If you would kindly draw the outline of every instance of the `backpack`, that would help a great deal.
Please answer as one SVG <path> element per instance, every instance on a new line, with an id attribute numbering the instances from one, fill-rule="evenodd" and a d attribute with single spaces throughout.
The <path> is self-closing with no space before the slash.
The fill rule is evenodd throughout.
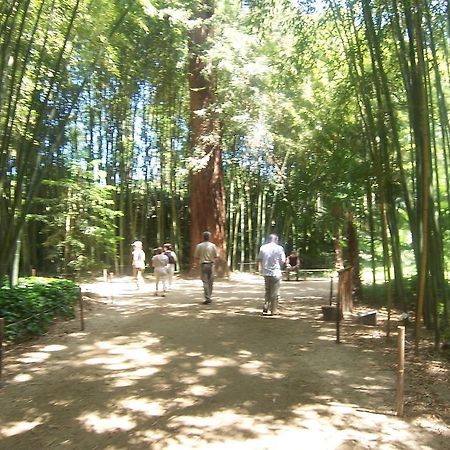
<path id="1" fill-rule="evenodd" d="M 168 258 L 169 262 L 169 264 L 175 264 L 175 257 L 174 257 L 172 252 L 170 251 L 166 251 L 165 254 Z"/>

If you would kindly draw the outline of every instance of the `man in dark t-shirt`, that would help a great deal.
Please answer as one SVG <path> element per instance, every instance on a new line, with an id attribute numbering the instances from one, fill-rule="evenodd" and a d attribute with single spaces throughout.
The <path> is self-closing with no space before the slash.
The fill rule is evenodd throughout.
<path id="1" fill-rule="evenodd" d="M 288 282 L 290 272 L 294 272 L 296 275 L 296 280 L 297 282 L 299 278 L 300 260 L 300 259 L 297 252 L 296 251 L 292 251 L 286 259 L 285 263 L 286 265 L 286 279 Z"/>

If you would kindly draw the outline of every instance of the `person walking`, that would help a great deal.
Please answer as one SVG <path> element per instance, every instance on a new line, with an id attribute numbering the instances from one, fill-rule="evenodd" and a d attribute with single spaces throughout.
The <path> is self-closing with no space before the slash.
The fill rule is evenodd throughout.
<path id="1" fill-rule="evenodd" d="M 167 268 L 168 276 L 168 285 L 169 291 L 172 287 L 172 283 L 177 261 L 177 258 L 175 253 L 172 248 L 172 246 L 170 243 L 166 243 L 163 245 L 164 253 L 168 258 L 169 263 L 168 264 Z"/>
<path id="2" fill-rule="evenodd" d="M 194 254 L 194 258 L 195 262 L 194 267 L 200 262 L 200 273 L 203 286 L 205 300 L 204 300 L 203 304 L 209 304 L 212 302 L 213 280 L 213 275 L 214 263 L 218 256 L 218 253 L 216 245 L 210 241 L 211 234 L 208 230 L 203 233 L 203 242 L 197 244 Z"/>
<path id="3" fill-rule="evenodd" d="M 167 268 L 169 261 L 168 257 L 163 253 L 163 247 L 159 247 L 154 250 L 155 255 L 152 258 L 152 267 L 154 268 L 155 282 L 155 296 L 158 295 L 159 285 L 161 281 L 163 290 L 162 296 L 165 297 L 167 289 L 167 279 L 168 275 Z"/>
<path id="4" fill-rule="evenodd" d="M 260 269 L 264 277 L 265 287 L 265 299 L 263 309 L 263 314 L 268 313 L 269 308 L 272 315 L 276 315 L 278 311 L 278 305 L 280 288 L 280 284 L 282 276 L 281 268 L 286 259 L 286 255 L 282 246 L 278 245 L 278 236 L 272 233 L 268 238 L 268 242 L 260 247 L 258 258 Z"/>
<path id="5" fill-rule="evenodd" d="M 135 280 L 138 289 L 142 287 L 144 283 L 143 272 L 145 269 L 145 253 L 142 248 L 143 246 L 142 242 L 137 240 L 132 243 L 133 248 L 132 255 L 132 263 L 133 277 Z"/>

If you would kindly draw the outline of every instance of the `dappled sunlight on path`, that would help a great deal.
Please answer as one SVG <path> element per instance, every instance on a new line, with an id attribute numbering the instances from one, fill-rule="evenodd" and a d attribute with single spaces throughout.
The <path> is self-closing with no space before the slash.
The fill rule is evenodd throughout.
<path id="1" fill-rule="evenodd" d="M 74 321 L 65 332 L 48 335 L 24 347 L 8 350 L 4 384 L 0 392 L 0 449 L 56 448 L 67 449 L 175 449 L 198 448 L 289 449 L 308 448 L 331 449 L 343 448 L 404 449 L 445 448 L 447 429 L 443 426 L 439 434 L 395 417 L 394 360 L 372 350 L 358 347 L 348 338 L 341 346 L 334 343 L 334 324 L 321 321 L 320 306 L 328 303 L 329 281 L 283 283 L 282 287 L 281 316 L 261 316 L 263 288 L 262 278 L 241 275 L 215 283 L 213 304 L 204 306 L 200 280 L 179 280 L 166 297 L 155 296 L 150 280 L 139 292 L 129 278 L 83 287 L 84 291 L 94 293 L 93 300 L 86 301 L 86 330 L 78 332 Z"/>

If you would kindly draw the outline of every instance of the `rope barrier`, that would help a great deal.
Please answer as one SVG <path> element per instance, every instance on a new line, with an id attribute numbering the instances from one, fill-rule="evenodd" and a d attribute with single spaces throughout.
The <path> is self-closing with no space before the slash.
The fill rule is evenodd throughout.
<path id="1" fill-rule="evenodd" d="M 3 327 L 5 328 L 5 329 L 22 323 L 35 318 L 38 317 L 42 316 L 46 314 L 49 314 L 55 311 L 44 311 L 32 316 L 28 317 L 24 319 L 22 319 L 16 322 L 9 323 Z"/>
<path id="2" fill-rule="evenodd" d="M 26 318 L 16 322 L 10 323 L 4 326 L 5 329 L 27 321 L 36 317 L 37 316 L 32 316 L 27 318 Z M 41 313 L 42 314 L 46 314 L 50 312 L 51 311 L 49 311 Z"/>

